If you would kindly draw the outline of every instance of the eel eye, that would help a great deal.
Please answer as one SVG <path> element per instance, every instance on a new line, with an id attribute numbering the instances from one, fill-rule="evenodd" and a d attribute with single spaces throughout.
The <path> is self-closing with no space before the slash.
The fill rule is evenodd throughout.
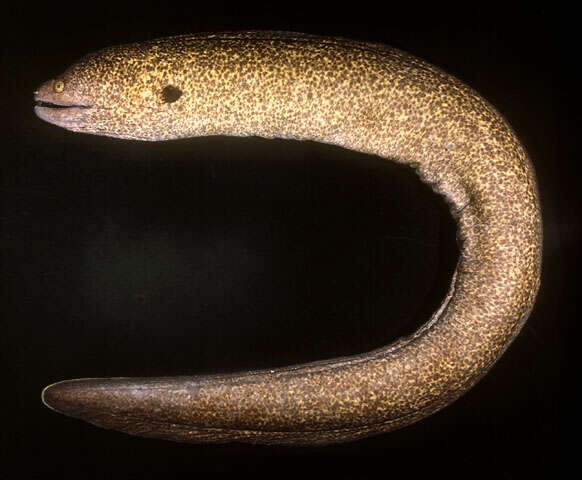
<path id="1" fill-rule="evenodd" d="M 182 94 L 182 91 L 178 88 L 170 85 L 165 87 L 162 91 L 162 98 L 164 102 L 169 103 L 175 102 L 175 101 L 179 99 Z"/>
<path id="2" fill-rule="evenodd" d="M 55 92 L 60 93 L 64 91 L 65 85 L 63 80 L 55 80 L 54 85 L 53 83 L 53 88 Z"/>

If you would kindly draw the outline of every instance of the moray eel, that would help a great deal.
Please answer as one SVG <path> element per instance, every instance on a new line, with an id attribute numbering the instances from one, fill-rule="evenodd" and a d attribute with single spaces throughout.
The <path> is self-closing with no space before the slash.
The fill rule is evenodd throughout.
<path id="1" fill-rule="evenodd" d="M 534 170 L 525 150 L 509 125 L 490 104 L 469 87 L 435 67 L 402 51 L 378 44 L 281 32 L 239 32 L 180 36 L 107 48 L 80 60 L 55 79 L 45 82 L 35 94 L 37 116 L 44 120 L 73 131 L 123 138 L 155 141 L 207 135 L 275 137 L 328 143 L 409 165 L 447 201 L 458 226 L 460 256 L 446 299 L 428 322 L 409 337 L 364 354 L 277 369 L 224 375 L 189 377 L 76 379 L 56 383 L 43 390 L 43 402 L 58 412 L 128 434 L 186 442 L 218 442 L 237 441 L 272 444 L 318 444 L 346 441 L 393 430 L 417 421 L 445 407 L 471 388 L 496 362 L 521 329 L 532 309 L 540 281 L 542 239 L 540 207 Z"/>

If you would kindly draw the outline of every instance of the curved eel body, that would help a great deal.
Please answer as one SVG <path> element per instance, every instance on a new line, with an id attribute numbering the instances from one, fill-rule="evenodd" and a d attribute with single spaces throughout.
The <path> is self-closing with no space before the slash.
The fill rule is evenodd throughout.
<path id="1" fill-rule="evenodd" d="M 273 370 L 200 377 L 78 379 L 56 383 L 43 390 L 43 401 L 55 410 L 100 426 L 136 435 L 186 442 L 244 441 L 257 443 L 312 444 L 346 441 L 403 427 L 443 408 L 467 391 L 488 371 L 519 332 L 533 306 L 539 285 L 542 244 L 540 208 L 534 171 L 523 146 L 501 115 L 473 90 L 437 68 L 398 50 L 377 44 L 280 32 L 241 32 L 174 37 L 108 48 L 83 58 L 59 77 L 43 84 L 36 93 L 36 113 L 40 118 L 74 131 L 132 139 L 159 140 L 206 135 L 257 136 L 319 141 L 378 156 L 414 167 L 422 179 L 446 199 L 457 222 L 461 252 L 446 300 L 429 321 L 412 336 L 365 354 Z"/>

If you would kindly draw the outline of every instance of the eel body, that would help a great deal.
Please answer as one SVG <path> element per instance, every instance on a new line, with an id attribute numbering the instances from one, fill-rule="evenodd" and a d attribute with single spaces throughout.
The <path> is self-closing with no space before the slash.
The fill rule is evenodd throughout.
<path id="1" fill-rule="evenodd" d="M 525 149 L 503 117 L 472 89 L 434 66 L 401 51 L 378 44 L 281 32 L 237 32 L 173 37 L 107 48 L 83 58 L 55 79 L 45 82 L 35 94 L 37 116 L 72 131 L 152 141 L 207 135 L 255 136 L 324 142 L 375 155 L 414 167 L 420 177 L 446 199 L 459 228 L 460 256 L 448 293 L 439 309 L 417 332 L 392 344 L 364 354 L 272 370 L 213 376 L 187 377 L 81 379 L 58 382 L 43 390 L 43 402 L 57 411 L 98 425 L 136 435 L 185 442 L 218 442 L 237 441 L 288 444 L 316 444 L 345 441 L 400 428 L 440 410 L 472 387 L 493 365 L 522 328 L 532 308 L 539 287 L 542 244 L 540 207 L 534 170 Z"/>

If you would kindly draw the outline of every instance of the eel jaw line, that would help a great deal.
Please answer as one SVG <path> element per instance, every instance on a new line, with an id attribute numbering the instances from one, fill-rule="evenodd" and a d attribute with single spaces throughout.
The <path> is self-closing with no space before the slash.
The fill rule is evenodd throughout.
<path id="1" fill-rule="evenodd" d="M 39 100 L 35 100 L 34 103 L 35 108 L 38 107 L 44 108 L 61 109 L 77 108 L 81 108 L 88 109 L 93 107 L 89 105 L 55 103 L 47 101 Z"/>

